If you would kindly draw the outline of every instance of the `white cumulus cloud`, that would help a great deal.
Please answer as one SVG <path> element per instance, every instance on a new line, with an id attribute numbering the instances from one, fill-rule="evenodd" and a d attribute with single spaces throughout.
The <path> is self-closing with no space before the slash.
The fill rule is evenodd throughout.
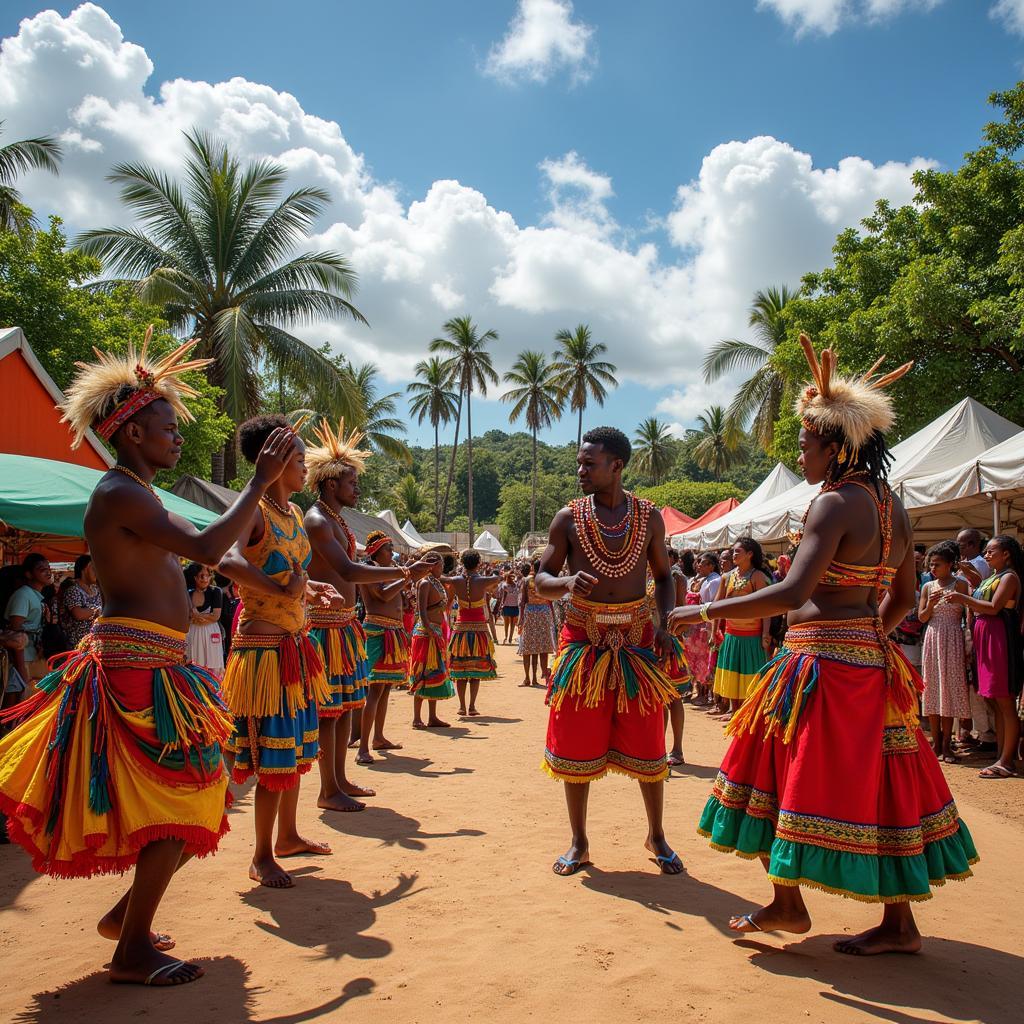
<path id="1" fill-rule="evenodd" d="M 596 60 L 593 45 L 594 28 L 580 21 L 573 21 L 573 6 L 570 0 L 519 0 L 517 10 L 503 39 L 492 47 L 483 66 L 485 73 L 506 81 L 529 81 L 544 83 L 560 70 L 567 70 L 576 84 L 590 79 Z"/>
<path id="2" fill-rule="evenodd" d="M 814 32 L 830 35 L 836 32 L 842 25 L 857 21 L 878 22 L 910 10 L 931 11 L 944 0 L 758 0 L 758 9 L 771 9 L 788 25 L 794 28 L 798 35 Z"/>
<path id="3" fill-rule="evenodd" d="M 24 194 L 39 214 L 59 210 L 76 229 L 125 222 L 125 213 L 105 176 L 117 161 L 143 160 L 176 174 L 182 155 L 181 132 L 196 126 L 223 137 L 242 158 L 271 157 L 289 166 L 291 183 L 323 185 L 335 198 L 308 245 L 336 249 L 348 255 L 361 278 L 356 302 L 373 327 L 335 321 L 304 326 L 298 332 L 310 343 L 325 341 L 357 361 L 374 360 L 391 382 L 405 381 L 446 318 L 467 313 L 502 336 L 494 354 L 498 371 L 507 369 L 520 349 L 548 345 L 556 330 L 586 321 L 623 377 L 667 392 L 659 410 L 684 423 L 713 399 L 727 401 L 725 390 L 708 390 L 698 375 L 703 352 L 719 338 L 743 334 L 751 294 L 770 284 L 797 284 L 805 271 L 827 265 L 836 233 L 868 214 L 879 196 L 898 204 L 912 198 L 911 173 L 929 161 L 881 164 L 850 156 L 831 168 L 816 168 L 810 155 L 770 136 L 723 143 L 705 156 L 698 176 L 664 198 L 659 235 L 644 234 L 640 243 L 612 217 L 613 181 L 574 150 L 540 163 L 538 186 L 546 195 L 549 208 L 536 224 L 521 224 L 478 191 L 455 180 L 436 180 L 423 196 L 405 203 L 395 187 L 375 181 L 337 123 L 308 115 L 294 96 L 239 78 L 217 83 L 168 80 L 146 95 L 153 64 L 100 7 L 86 3 L 64 18 L 50 10 L 27 20 L 0 47 L 0 109 L 5 110 L 7 139 L 50 133 L 64 138 L 67 153 L 60 177 L 34 173 L 24 178 Z"/>
<path id="4" fill-rule="evenodd" d="M 1002 21 L 1008 30 L 1019 35 L 1024 35 L 1024 0 L 997 0 L 990 9 L 990 15 Z"/>

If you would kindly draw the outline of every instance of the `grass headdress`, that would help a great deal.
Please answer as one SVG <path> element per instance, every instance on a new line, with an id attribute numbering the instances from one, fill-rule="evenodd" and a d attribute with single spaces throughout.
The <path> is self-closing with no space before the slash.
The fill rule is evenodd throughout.
<path id="1" fill-rule="evenodd" d="M 361 474 L 370 455 L 369 451 L 359 449 L 358 445 L 364 436 L 361 432 L 354 430 L 345 438 L 344 418 L 340 418 L 337 431 L 333 430 L 327 420 L 323 420 L 320 425 L 313 428 L 313 432 L 320 444 L 314 447 L 307 447 L 305 461 L 308 473 L 307 484 L 311 489 L 316 490 L 322 481 L 339 476 L 348 467 L 353 468 L 357 474 Z"/>

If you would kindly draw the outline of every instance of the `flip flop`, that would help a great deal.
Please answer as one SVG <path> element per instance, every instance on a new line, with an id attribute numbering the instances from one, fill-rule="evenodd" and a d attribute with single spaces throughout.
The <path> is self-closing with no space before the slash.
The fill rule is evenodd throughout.
<path id="1" fill-rule="evenodd" d="M 685 762 L 684 758 L 671 755 L 666 760 L 667 766 L 672 767 L 684 766 Z"/>
<path id="2" fill-rule="evenodd" d="M 764 930 L 753 920 L 752 915 L 748 914 L 746 915 L 742 915 L 739 919 L 740 922 L 746 922 L 754 931 L 761 932 Z M 740 935 L 745 933 L 736 928 L 731 928 L 731 930 L 738 932 Z"/>
<path id="3" fill-rule="evenodd" d="M 979 771 L 979 777 L 983 779 L 1008 779 L 1012 777 L 1016 777 L 1016 773 L 1000 765 L 991 765 Z"/>
<path id="4" fill-rule="evenodd" d="M 669 856 L 659 855 L 654 855 L 663 874 L 671 874 L 673 875 L 682 873 L 683 864 L 675 851 L 671 851 Z M 678 872 L 671 872 L 667 870 L 668 866 L 677 863 L 679 864 L 681 870 Z"/>
<path id="5" fill-rule="evenodd" d="M 573 861 L 561 854 L 557 859 L 556 864 L 553 868 L 553 873 L 562 877 L 568 877 L 578 872 L 584 866 L 591 862 L 577 859 Z M 554 869 L 559 864 L 568 867 L 572 870 L 566 872 L 560 872 Z"/>
<path id="6" fill-rule="evenodd" d="M 155 982 L 163 975 L 171 974 L 176 971 L 186 966 L 189 966 L 188 962 L 183 960 L 176 960 L 162 966 L 153 971 L 144 981 L 142 985 L 149 986 L 154 986 Z M 200 975 L 195 977 L 184 979 L 180 982 L 174 981 L 162 986 L 158 985 L 155 987 L 171 987 L 178 984 L 186 984 L 199 980 Z"/>

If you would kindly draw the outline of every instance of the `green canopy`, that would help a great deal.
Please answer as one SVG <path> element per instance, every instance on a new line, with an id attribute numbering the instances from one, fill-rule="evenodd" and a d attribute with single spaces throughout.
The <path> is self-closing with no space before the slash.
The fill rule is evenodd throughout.
<path id="1" fill-rule="evenodd" d="M 0 453 L 0 520 L 18 530 L 54 536 L 80 538 L 84 536 L 84 515 L 90 496 L 104 473 L 100 471 L 65 462 Z M 216 521 L 216 514 L 159 487 L 157 493 L 167 510 L 178 514 L 200 529 Z"/>

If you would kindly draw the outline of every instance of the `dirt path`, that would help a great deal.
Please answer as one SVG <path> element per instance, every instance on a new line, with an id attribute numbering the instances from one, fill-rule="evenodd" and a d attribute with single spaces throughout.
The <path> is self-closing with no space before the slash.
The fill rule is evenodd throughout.
<path id="1" fill-rule="evenodd" d="M 106 1024 L 142 1018 L 157 1024 L 374 1020 L 417 1022 L 699 1021 L 756 1024 L 971 1021 L 1000 1024 L 1024 1020 L 1020 988 L 1024 959 L 1018 953 L 1024 904 L 1019 888 L 1020 825 L 976 803 L 975 792 L 994 808 L 1020 805 L 1024 791 L 1016 779 L 984 792 L 959 768 L 949 773 L 984 860 L 969 883 L 949 885 L 918 912 L 927 952 L 918 958 L 859 960 L 832 953 L 831 941 L 874 923 L 878 909 L 809 892 L 807 900 L 816 924 L 811 938 L 760 937 L 734 941 L 725 932 L 729 914 L 754 910 L 768 890 L 758 866 L 710 851 L 693 830 L 724 745 L 719 727 L 691 712 L 687 730 L 688 767 L 670 780 L 667 797 L 668 834 L 687 866 L 683 877 L 662 877 L 643 849 L 645 822 L 636 784 L 615 776 L 595 785 L 590 803 L 593 867 L 568 880 L 551 874 L 550 863 L 568 844 L 561 789 L 539 771 L 545 718 L 541 691 L 520 689 L 511 648 L 498 647 L 502 678 L 482 690 L 482 717 L 441 733 L 413 733 L 409 697 L 392 697 L 392 733 L 405 749 L 354 775 L 380 791 L 367 812 L 326 817 L 314 807 L 315 774 L 304 784 L 301 809 L 308 836 L 333 842 L 334 857 L 292 861 L 297 887 L 284 893 L 253 887 L 245 875 L 251 837 L 251 793 L 241 792 L 221 854 L 188 867 L 173 884 L 157 925 L 177 936 L 179 955 L 207 958 L 207 978 L 183 989 L 158 991 L 110 987 L 102 970 L 112 948 L 94 933 L 95 921 L 122 889 L 117 878 L 62 883 L 33 876 L 20 849 L 0 846 L 0 1021 Z M 444 712 L 456 723 L 454 701 Z"/>

